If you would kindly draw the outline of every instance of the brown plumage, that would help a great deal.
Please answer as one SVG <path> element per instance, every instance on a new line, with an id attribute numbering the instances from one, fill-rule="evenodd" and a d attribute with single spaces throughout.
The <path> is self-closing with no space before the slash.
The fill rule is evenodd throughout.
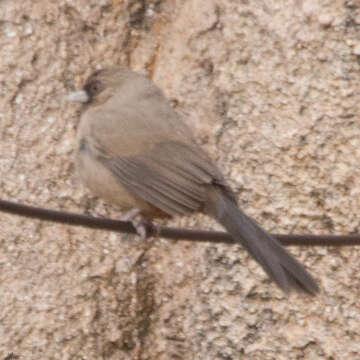
<path id="1" fill-rule="evenodd" d="M 196 143 L 190 131 L 181 118 L 173 109 L 161 90 L 150 80 L 141 75 L 124 68 L 110 68 L 98 71 L 89 77 L 82 92 L 75 94 L 71 99 L 85 102 L 78 132 L 78 148 L 76 156 L 77 168 L 84 183 L 98 195 L 124 209 L 139 209 L 144 216 L 149 217 L 185 215 L 198 212 L 202 212 L 214 218 L 227 229 L 236 242 L 241 243 L 283 291 L 288 292 L 293 288 L 313 295 L 318 292 L 318 286 L 309 273 L 275 240 L 239 209 L 234 195 L 221 173 L 208 156 Z"/>

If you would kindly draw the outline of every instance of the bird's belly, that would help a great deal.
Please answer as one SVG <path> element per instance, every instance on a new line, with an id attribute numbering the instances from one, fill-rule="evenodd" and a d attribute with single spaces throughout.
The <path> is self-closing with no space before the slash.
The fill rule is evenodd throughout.
<path id="1" fill-rule="evenodd" d="M 146 217 L 153 217 L 164 216 L 154 207 L 152 205 L 130 193 L 116 178 L 108 169 L 86 151 L 77 151 L 75 162 L 76 166 L 81 179 L 86 186 L 98 196 L 104 199 L 105 201 L 118 206 L 124 210 L 134 209 L 135 208 L 140 210 Z"/>

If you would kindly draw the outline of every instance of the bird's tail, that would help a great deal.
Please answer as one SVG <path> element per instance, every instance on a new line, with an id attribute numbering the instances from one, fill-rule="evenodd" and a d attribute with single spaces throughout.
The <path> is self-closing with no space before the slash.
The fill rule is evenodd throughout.
<path id="1" fill-rule="evenodd" d="M 314 295 L 319 291 L 319 289 L 314 279 L 296 259 L 285 250 L 277 240 L 267 233 L 253 220 L 241 211 L 236 204 L 219 189 L 213 189 L 211 196 L 210 206 L 207 206 L 207 213 L 215 218 L 218 222 L 222 224 L 236 242 L 240 242 L 250 254 L 262 267 L 269 276 L 284 292 L 288 293 L 292 289 Z"/>

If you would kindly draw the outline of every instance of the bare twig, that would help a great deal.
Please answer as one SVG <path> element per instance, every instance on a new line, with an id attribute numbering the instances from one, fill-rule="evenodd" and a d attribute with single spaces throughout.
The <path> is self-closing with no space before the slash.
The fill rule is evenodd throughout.
<path id="1" fill-rule="evenodd" d="M 66 224 L 86 227 L 91 228 L 135 234 L 137 233 L 131 222 L 127 222 L 111 219 L 84 215 L 35 207 L 4 200 L 0 200 L 0 211 L 9 213 L 25 217 Z M 147 232 L 150 236 L 155 234 L 163 238 L 200 242 L 224 243 L 233 244 L 234 242 L 230 236 L 225 232 L 193 230 L 178 228 L 163 227 L 149 223 L 147 226 Z M 356 234 L 352 235 L 334 235 L 272 234 L 284 245 L 327 246 L 347 246 L 360 245 L 360 235 Z"/>

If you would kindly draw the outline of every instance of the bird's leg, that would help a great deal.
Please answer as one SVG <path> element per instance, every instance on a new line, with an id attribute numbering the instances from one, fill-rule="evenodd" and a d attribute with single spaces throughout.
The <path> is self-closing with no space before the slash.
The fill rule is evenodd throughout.
<path id="1" fill-rule="evenodd" d="M 140 216 L 140 210 L 136 208 L 134 208 L 128 211 L 122 216 L 121 216 L 120 220 L 128 222 L 134 220 L 139 214 Z"/>
<path id="2" fill-rule="evenodd" d="M 140 237 L 143 240 L 147 238 L 148 237 L 147 230 L 148 220 L 141 215 L 141 211 L 137 208 L 133 208 L 124 214 L 119 220 L 124 221 L 131 222 L 137 233 Z"/>

